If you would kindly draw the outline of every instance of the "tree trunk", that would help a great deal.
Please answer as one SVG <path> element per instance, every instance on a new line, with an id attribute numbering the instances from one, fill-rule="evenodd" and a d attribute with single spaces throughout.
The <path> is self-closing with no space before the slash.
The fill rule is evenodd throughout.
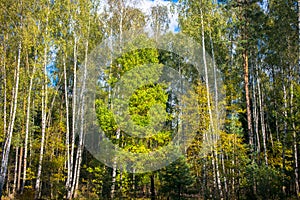
<path id="1" fill-rule="evenodd" d="M 43 159 L 44 153 L 44 149 L 46 130 L 46 120 L 47 96 L 47 84 L 48 83 L 44 83 L 42 89 L 42 134 L 40 150 L 40 154 L 39 158 L 38 167 L 37 178 L 35 188 L 35 199 L 41 198 L 40 197 L 40 185 L 42 169 Z M 44 81 L 46 82 L 46 77 L 44 77 L 45 79 Z M 45 71 L 44 73 L 46 74 L 47 72 Z M 46 71 L 46 67 L 45 65 L 45 69 Z"/>
<path id="2" fill-rule="evenodd" d="M 257 75 L 257 84 L 259 99 L 260 118 L 261 123 L 262 137 L 263 142 L 264 154 L 265 165 L 268 166 L 267 148 L 266 141 L 266 135 L 265 124 L 264 111 L 263 104 L 264 106 L 263 98 L 261 93 L 260 80 L 258 76 L 258 73 Z"/>
<path id="3" fill-rule="evenodd" d="M 222 152 L 221 155 L 222 169 L 224 176 L 224 187 L 225 191 L 224 196 L 225 194 L 224 198 L 226 199 L 226 198 L 228 199 L 229 198 L 228 193 L 228 187 L 226 175 L 225 164 L 224 159 L 225 161 L 224 156 L 224 152 Z"/>
<path id="4" fill-rule="evenodd" d="M 287 93 L 285 83 L 283 83 L 283 90 L 284 98 L 283 96 L 284 110 L 284 128 L 283 132 L 284 132 L 282 145 L 282 174 L 284 178 L 285 170 L 285 151 L 286 145 L 287 131 L 288 127 L 287 120 L 287 111 L 288 107 L 287 102 Z M 284 194 L 286 194 L 285 187 L 285 182 L 283 177 L 283 181 L 282 190 Z"/>
<path id="5" fill-rule="evenodd" d="M 111 197 L 113 200 L 115 192 L 116 179 L 117 171 L 117 167 L 116 158 L 113 159 L 115 159 L 113 164 L 112 175 L 112 180 L 111 193 Z M 120 136 L 120 129 L 117 129 L 116 135 L 116 139 L 119 140 Z"/>
<path id="6" fill-rule="evenodd" d="M 119 30 L 119 44 L 122 44 L 123 38 L 123 26 L 124 10 L 125 6 L 123 1 L 119 1 L 120 5 L 120 13 Z M 115 189 L 116 181 L 117 169 L 116 158 L 113 159 L 115 159 L 113 163 L 112 179 L 111 194 L 111 198 L 113 199 L 115 195 Z M 120 134 L 121 130 L 119 128 L 116 132 L 116 138 L 117 140 L 120 139 Z M 119 49 L 120 53 L 122 50 L 123 49 Z M 111 108 L 113 107 L 112 103 L 111 105 L 110 104 Z M 119 65 L 118 67 L 120 67 Z M 119 76 L 118 78 L 120 78 Z"/>
<path id="7" fill-rule="evenodd" d="M 5 144 L 3 149 L 1 165 L 0 176 L 0 200 L 2 196 L 2 192 L 4 184 L 7 171 L 8 164 L 8 160 L 10 151 L 12 136 L 14 127 L 16 112 L 18 104 L 19 76 L 21 57 L 22 46 L 21 42 L 19 42 L 18 49 L 18 55 L 16 71 L 15 76 L 15 86 L 13 90 L 13 99 L 11 107 L 11 113 L 10 120 L 8 128 L 8 133 L 6 137 Z M 4 115 L 6 114 L 5 112 Z"/>
<path id="8" fill-rule="evenodd" d="M 151 184 L 150 189 L 151 196 L 151 200 L 155 200 L 156 199 L 155 196 L 155 183 L 154 176 L 153 172 L 150 176 L 150 180 Z"/>
<path id="9" fill-rule="evenodd" d="M 65 54 L 63 58 L 64 82 L 65 98 L 66 118 L 66 140 L 67 158 L 67 176 L 66 187 L 68 192 L 69 190 L 67 189 L 69 189 L 71 174 L 70 155 L 69 147 L 70 143 L 70 137 L 69 132 L 70 134 L 69 127 L 69 109 L 68 92 L 67 80 L 66 63 L 66 58 L 65 60 L 66 55 Z"/>
<path id="10" fill-rule="evenodd" d="M 43 74 L 42 96 L 42 118 L 41 131 L 42 135 L 41 142 L 39 159 L 38 166 L 37 176 L 35 188 L 35 199 L 36 199 L 40 198 L 41 192 L 41 178 L 43 159 L 44 153 L 44 149 L 46 130 L 47 110 L 47 100 L 48 102 L 47 93 L 48 84 L 47 79 L 47 44 L 44 45 L 46 45 L 44 48 L 44 58 L 43 65 L 44 69 Z M 48 24 L 49 8 L 46 9 L 48 9 L 47 13 L 46 24 L 46 29 L 45 31 L 47 36 L 48 32 Z"/>
<path id="11" fill-rule="evenodd" d="M 253 85 L 252 83 L 253 89 L 253 112 L 254 126 L 255 136 L 256 136 L 254 141 L 256 149 L 254 150 L 256 150 L 258 157 L 261 151 L 260 145 L 259 128 L 259 121 L 258 110 L 257 101 L 256 90 L 256 86 L 253 80 Z"/>
<path id="12" fill-rule="evenodd" d="M 294 163 L 294 177 L 296 196 L 299 197 L 299 183 L 298 166 L 298 156 L 297 139 L 296 126 L 295 126 L 293 104 L 294 93 L 293 88 L 293 83 L 291 83 L 290 90 L 290 96 L 291 94 L 290 101 L 290 112 L 292 120 L 292 124 L 293 140 L 293 145 Z"/>
<path id="13" fill-rule="evenodd" d="M 67 199 L 71 199 L 73 195 L 72 188 L 71 190 L 72 184 L 72 182 L 74 178 L 74 170 L 73 172 L 74 166 L 74 159 L 75 141 L 76 117 L 76 112 L 77 112 L 76 108 L 77 94 L 77 37 L 75 33 L 74 35 L 74 43 L 73 56 L 74 60 L 73 73 L 74 78 L 73 79 L 73 85 L 72 104 L 72 126 L 71 145 L 71 151 L 69 163 L 70 168 L 69 171 L 70 176 L 67 177 L 67 183 L 66 181 L 67 191 Z M 69 147 L 68 150 L 69 152 Z"/>
<path id="14" fill-rule="evenodd" d="M 17 185 L 16 190 L 18 194 L 20 192 L 21 180 L 22 165 L 23 151 L 23 146 L 20 147 L 20 152 L 18 164 L 18 170 Z"/>
<path id="15" fill-rule="evenodd" d="M 213 120 L 213 116 L 211 107 L 210 92 L 208 74 L 208 70 L 206 58 L 205 41 L 204 28 L 204 24 L 202 8 L 201 10 L 200 8 L 201 28 L 202 48 L 202 55 L 204 68 L 205 74 L 205 78 L 207 97 L 207 104 L 208 108 L 209 116 L 210 121 L 209 128 L 210 137 L 208 137 L 209 142 L 212 142 L 212 149 L 213 157 L 212 159 L 213 165 L 215 161 L 215 166 L 216 174 L 215 172 L 218 191 L 219 195 L 221 199 L 223 198 L 223 194 L 222 189 L 219 172 L 217 157 L 217 153 L 215 149 L 215 142 L 216 138 L 215 136 L 217 132 L 214 121 Z"/>
<path id="16" fill-rule="evenodd" d="M 79 138 L 79 142 L 77 150 L 76 161 L 75 166 L 75 170 L 73 178 L 73 184 L 71 190 L 71 195 L 72 193 L 74 197 L 76 199 L 79 182 L 81 164 L 82 158 L 82 154 L 84 146 L 85 128 L 85 98 L 87 74 L 88 51 L 89 45 L 89 35 L 87 35 L 85 46 L 85 54 L 83 78 L 82 86 L 80 95 L 80 99 L 81 101 L 79 105 L 81 106 L 80 109 L 80 125 L 79 123 L 80 129 Z M 90 26 L 90 21 L 89 19 L 88 29 L 87 33 L 89 34 Z"/>
<path id="17" fill-rule="evenodd" d="M 3 64 L 3 80 L 4 88 L 3 111 L 3 135 L 6 136 L 7 130 L 7 86 L 6 69 L 6 61 L 5 57 L 6 53 L 6 47 L 4 43 L 4 47 Z M 1 200 L 1 196 L 3 187 L 4 182 L 3 184 L 1 178 L 2 172 L 0 175 L 0 198 Z"/>
<path id="18" fill-rule="evenodd" d="M 19 148 L 18 146 L 14 149 L 16 150 L 15 157 L 15 163 L 14 174 L 13 189 L 13 194 L 14 196 L 16 192 L 17 178 L 18 166 L 19 152 Z"/>
<path id="19" fill-rule="evenodd" d="M 36 66 L 36 58 L 33 67 L 32 73 L 30 78 L 30 82 L 28 92 L 27 103 L 26 120 L 25 135 L 24 148 L 23 173 L 23 177 L 21 189 L 21 194 L 23 193 L 25 185 L 26 179 L 27 164 L 27 160 L 28 150 L 27 151 L 28 146 L 29 128 L 30 117 L 31 99 L 31 94 L 32 90 L 33 80 L 35 74 Z M 35 56 L 37 52 L 35 50 Z"/>
<path id="20" fill-rule="evenodd" d="M 246 44 L 242 46 L 244 47 L 242 54 L 243 61 L 244 81 L 244 85 L 246 104 L 247 122 L 248 140 L 250 148 L 250 151 L 252 154 L 253 150 L 253 134 L 252 123 L 251 104 L 249 88 L 249 70 L 248 53 L 247 44 Z M 242 40 L 248 40 L 247 32 L 247 30 L 248 32 L 246 24 L 247 24 L 245 21 L 245 25 L 242 28 Z M 247 21 L 247 18 L 244 14 L 241 18 L 241 20 L 246 21 Z M 244 7 L 247 3 L 247 0 L 244 0 L 242 4 L 243 4 Z"/>
<path id="21" fill-rule="evenodd" d="M 249 142 L 251 153 L 253 150 L 253 136 L 252 125 L 251 108 L 250 98 L 249 85 L 249 75 L 248 58 L 248 53 L 246 49 L 243 52 L 244 70 L 244 81 L 245 95 L 246 101 L 247 119 L 247 123 Z"/>
<path id="22" fill-rule="evenodd" d="M 212 155 L 212 161 L 211 159 L 212 168 L 213 182 L 213 190 L 216 191 L 218 187 L 217 188 L 217 184 L 216 169 L 214 155 Z M 213 149 L 210 151 L 215 151 Z"/>

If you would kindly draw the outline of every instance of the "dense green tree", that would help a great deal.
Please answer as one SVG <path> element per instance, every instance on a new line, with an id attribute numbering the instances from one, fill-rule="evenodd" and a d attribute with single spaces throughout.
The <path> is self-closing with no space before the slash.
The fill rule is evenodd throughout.
<path id="1" fill-rule="evenodd" d="M 186 159 L 184 157 L 180 157 L 179 159 L 168 166 L 164 169 L 161 170 L 161 174 L 162 188 L 161 187 L 162 193 L 166 194 L 173 199 L 181 199 L 181 195 L 188 192 L 187 190 L 194 182 L 195 178 L 191 173 L 190 167 L 187 163 Z"/>

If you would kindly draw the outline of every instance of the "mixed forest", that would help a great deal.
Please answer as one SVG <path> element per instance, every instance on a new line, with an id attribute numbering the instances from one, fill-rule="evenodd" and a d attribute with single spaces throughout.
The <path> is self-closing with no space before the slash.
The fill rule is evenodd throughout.
<path id="1" fill-rule="evenodd" d="M 184 0 L 172 1 L 167 5 L 159 4 L 150 8 L 148 14 L 135 6 L 140 0 L 0 0 L 0 154 L 1 158 L 0 179 L 0 199 L 200 199 L 299 199 L 300 89 L 300 0 Z M 208 77 L 199 76 L 182 55 L 155 48 L 135 49 L 127 52 L 108 63 L 99 63 L 107 68 L 99 78 L 93 109 L 97 117 L 97 124 L 114 144 L 128 151 L 139 153 L 147 152 L 169 143 L 179 122 L 175 98 L 164 90 L 167 86 L 160 84 L 141 85 L 133 94 L 129 101 L 129 113 L 137 125 L 145 127 L 151 123 L 151 106 L 159 104 L 161 109 L 167 112 L 165 127 L 153 136 L 141 139 L 128 135 L 119 128 L 110 109 L 114 105 L 110 99 L 119 79 L 128 71 L 147 63 L 158 65 L 167 64 L 187 78 L 193 85 L 194 94 L 187 97 L 195 100 L 200 106 L 191 108 L 200 118 L 194 122 L 189 115 L 180 115 L 196 127 L 190 129 L 196 134 L 183 155 L 170 164 L 160 169 L 143 173 L 133 173 L 115 166 L 109 167 L 97 159 L 85 147 L 85 139 L 89 134 L 83 127 L 78 131 L 77 123 L 85 120 L 81 113 L 82 105 L 77 103 L 83 93 L 77 88 L 82 86 L 81 71 L 87 67 L 91 53 L 102 42 L 114 38 L 122 39 L 126 32 L 148 28 L 155 37 L 137 36 L 137 41 L 144 44 L 153 42 L 163 34 L 175 34 L 170 25 L 172 15 L 178 15 L 178 27 L 175 32 L 183 33 L 193 39 L 202 49 L 202 56 L 209 55 L 215 69 L 219 72 L 222 85 L 210 93 L 208 85 Z M 204 142 L 210 136 L 213 141 L 209 151 L 203 154 Z M 222 107 L 222 115 L 215 118 L 211 115 Z M 215 119 L 219 120 L 217 127 L 210 126 Z M 223 96 L 222 101 L 218 102 L 218 95 Z"/>

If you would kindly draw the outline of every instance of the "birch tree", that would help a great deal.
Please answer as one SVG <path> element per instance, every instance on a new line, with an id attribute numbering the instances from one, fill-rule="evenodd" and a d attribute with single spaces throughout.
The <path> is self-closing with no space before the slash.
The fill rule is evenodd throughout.
<path id="1" fill-rule="evenodd" d="M 2 192 L 5 181 L 5 179 L 7 171 L 9 156 L 11 145 L 12 138 L 14 129 L 16 114 L 18 103 L 19 82 L 20 78 L 19 76 L 20 72 L 21 59 L 22 45 L 22 37 L 18 38 L 16 65 L 14 78 L 15 82 L 15 85 L 12 91 L 12 102 L 10 106 L 11 106 L 8 126 L 6 130 L 3 132 L 7 133 L 5 142 L 2 154 L 1 168 L 0 173 L 0 199 L 2 196 Z M 22 31 L 23 22 L 22 7 L 22 1 L 21 3 L 18 10 L 18 11 L 20 19 L 18 27 L 20 29 L 16 31 Z M 3 114 L 6 115 L 6 113 Z"/>

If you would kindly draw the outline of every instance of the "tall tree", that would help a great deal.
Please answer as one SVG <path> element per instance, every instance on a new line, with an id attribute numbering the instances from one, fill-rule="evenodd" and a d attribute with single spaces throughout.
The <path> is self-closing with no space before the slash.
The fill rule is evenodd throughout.
<path id="1" fill-rule="evenodd" d="M 21 57 L 22 47 L 22 37 L 18 38 L 17 52 L 17 56 L 15 72 L 14 76 L 15 84 L 12 91 L 12 100 L 10 112 L 10 116 L 9 123 L 7 128 L 8 129 L 4 132 L 7 133 L 3 151 L 2 153 L 2 157 L 0 175 L 0 199 L 2 196 L 2 192 L 4 184 L 7 171 L 9 155 L 10 151 L 13 132 L 14 128 L 17 109 L 18 103 L 19 81 L 20 79 L 19 75 L 20 73 Z M 19 23 L 14 25 L 18 25 L 15 27 L 17 32 L 21 32 L 22 30 L 23 24 L 22 1 L 19 6 L 17 6 L 18 10 L 17 11 L 19 14 Z M 6 113 L 3 114 L 6 115 Z"/>
<path id="2" fill-rule="evenodd" d="M 49 1 L 45 3 L 45 17 L 46 18 L 41 21 L 41 25 L 43 28 L 45 32 L 44 31 L 43 37 L 45 42 L 44 46 L 43 59 L 43 66 L 42 87 L 42 98 L 41 102 L 42 106 L 41 107 L 42 111 L 41 122 L 41 142 L 39 159 L 35 189 L 35 199 L 36 199 L 40 198 L 41 194 L 41 177 L 43 164 L 44 152 L 45 141 L 46 133 L 46 126 L 48 102 L 48 81 L 47 72 L 49 44 L 49 24 L 50 6 L 51 2 Z"/>

